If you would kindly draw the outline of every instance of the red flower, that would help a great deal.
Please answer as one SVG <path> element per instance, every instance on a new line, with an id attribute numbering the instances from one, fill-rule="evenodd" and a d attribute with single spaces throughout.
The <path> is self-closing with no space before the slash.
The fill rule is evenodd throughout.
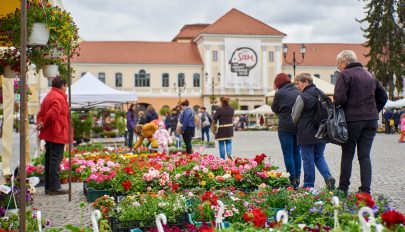
<path id="1" fill-rule="evenodd" d="M 129 191 L 132 185 L 131 181 L 129 180 L 125 181 L 122 181 L 121 185 L 122 185 L 125 191 Z"/>
<path id="2" fill-rule="evenodd" d="M 250 213 L 244 213 L 243 216 L 245 221 L 248 222 L 252 221 L 255 227 L 262 228 L 264 228 L 266 223 L 267 219 L 266 215 L 264 214 L 260 208 L 253 208 Z"/>
<path id="3" fill-rule="evenodd" d="M 202 232 L 214 232 L 214 228 L 206 223 L 204 221 L 202 225 L 199 229 L 199 231 Z"/>
<path id="4" fill-rule="evenodd" d="M 263 153 L 259 155 L 255 155 L 257 156 L 253 159 L 259 164 L 261 164 L 263 161 L 267 156 Z"/>
<path id="5" fill-rule="evenodd" d="M 244 220 L 247 222 L 251 221 L 251 220 L 253 216 L 251 213 L 244 213 L 243 216 Z"/>
<path id="6" fill-rule="evenodd" d="M 356 206 L 367 206 L 371 208 L 373 208 L 375 205 L 375 203 L 372 197 L 369 193 L 356 193 L 355 195 L 356 199 L 357 197 Z"/>
<path id="7" fill-rule="evenodd" d="M 123 169 L 125 173 L 126 172 L 127 174 L 131 174 L 130 175 L 135 173 L 133 169 L 130 167 L 126 167 Z"/>
<path id="8" fill-rule="evenodd" d="M 211 192 L 209 191 L 206 192 L 201 196 L 201 200 L 204 202 L 208 201 L 210 204 L 215 206 L 218 205 L 217 199 L 218 201 L 218 196 L 217 196 Z"/>
<path id="9" fill-rule="evenodd" d="M 382 222 L 389 228 L 390 228 L 395 225 L 401 224 L 405 225 L 405 216 L 399 212 L 394 210 L 390 210 L 385 212 L 381 215 Z"/>
<path id="10" fill-rule="evenodd" d="M 175 192 L 178 190 L 178 184 L 176 183 L 175 182 L 172 186 L 172 191 Z"/>

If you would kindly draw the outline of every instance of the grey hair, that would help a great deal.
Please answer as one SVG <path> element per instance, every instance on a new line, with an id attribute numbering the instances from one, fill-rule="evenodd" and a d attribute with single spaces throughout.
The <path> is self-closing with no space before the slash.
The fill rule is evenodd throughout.
<path id="1" fill-rule="evenodd" d="M 357 62 L 357 57 L 355 53 L 353 51 L 349 50 L 344 50 L 342 51 L 337 55 L 336 60 L 339 61 L 343 60 L 346 61 L 347 64 L 353 63 Z"/>
<path id="2" fill-rule="evenodd" d="M 300 73 L 296 75 L 294 79 L 295 82 L 299 81 L 303 83 L 307 81 L 309 84 L 313 84 L 313 79 L 311 75 L 312 74 L 306 73 Z"/>

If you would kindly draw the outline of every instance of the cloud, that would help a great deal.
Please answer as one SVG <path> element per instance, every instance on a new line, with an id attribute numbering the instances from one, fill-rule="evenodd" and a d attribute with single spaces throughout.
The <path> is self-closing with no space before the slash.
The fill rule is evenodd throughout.
<path id="1" fill-rule="evenodd" d="M 285 42 L 345 42 L 360 43 L 364 41 L 359 23 L 354 20 L 364 18 L 363 8 L 364 4 L 362 1 L 344 0 L 327 1 L 323 0 L 254 0 L 207 0 L 203 1 L 191 0 L 172 0 L 168 1 L 158 0 L 121 0 L 117 1 L 105 0 L 69 0 L 64 2 L 65 7 L 73 16 L 80 29 L 79 33 L 85 40 L 123 40 L 170 41 L 185 24 L 202 23 L 212 23 L 222 16 L 231 9 L 235 8 L 287 34 Z"/>

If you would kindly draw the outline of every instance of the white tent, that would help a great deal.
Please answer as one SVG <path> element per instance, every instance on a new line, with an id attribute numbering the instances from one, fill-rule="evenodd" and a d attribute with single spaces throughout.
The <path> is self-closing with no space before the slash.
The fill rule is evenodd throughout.
<path id="1" fill-rule="evenodd" d="M 274 114 L 274 113 L 269 105 L 265 104 L 253 110 L 249 111 L 249 114 Z"/>
<path id="2" fill-rule="evenodd" d="M 330 96 L 334 94 L 334 90 L 335 86 L 332 84 L 319 78 L 315 77 L 313 77 L 313 82 L 317 87 L 318 88 L 322 90 L 325 94 Z M 267 97 L 274 97 L 275 95 L 276 90 L 273 90 L 269 92 L 264 96 Z"/>
<path id="3" fill-rule="evenodd" d="M 109 105 L 120 104 L 130 102 L 137 101 L 137 96 L 135 92 L 129 92 L 117 90 L 110 87 L 102 82 L 97 78 L 93 76 L 90 72 L 88 72 L 83 76 L 71 86 L 72 94 L 72 107 L 77 108 L 86 107 L 90 107 L 104 105 Z M 41 101 L 45 97 L 47 93 L 41 95 Z"/>
<path id="4" fill-rule="evenodd" d="M 393 101 L 389 100 L 388 100 L 385 105 L 384 108 L 395 108 L 395 105 Z"/>
<path id="5" fill-rule="evenodd" d="M 393 102 L 392 101 L 392 106 L 394 106 L 390 108 L 400 108 L 405 107 L 405 99 L 399 99 L 401 100 L 397 100 Z"/>

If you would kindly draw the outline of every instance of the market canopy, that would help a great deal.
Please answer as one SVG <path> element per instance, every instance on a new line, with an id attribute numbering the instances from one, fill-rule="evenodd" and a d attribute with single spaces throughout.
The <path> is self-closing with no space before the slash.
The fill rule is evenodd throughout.
<path id="1" fill-rule="evenodd" d="M 402 99 L 394 101 L 388 100 L 385 106 L 383 107 L 385 108 L 392 109 L 397 108 L 401 108 L 405 107 L 405 99 Z"/>
<path id="2" fill-rule="evenodd" d="M 313 76 L 313 83 L 327 95 L 330 96 L 334 94 L 334 91 L 335 85 L 332 84 L 319 78 Z M 275 95 L 276 90 L 273 90 L 269 92 L 264 96 L 267 97 L 274 97 Z"/>
<path id="3" fill-rule="evenodd" d="M 137 101 L 137 96 L 135 92 L 130 92 L 117 90 L 105 84 L 98 79 L 89 72 L 88 72 L 83 76 L 71 86 L 72 94 L 72 107 L 75 108 L 90 107 L 110 105 L 116 104 L 120 104 Z M 47 93 L 45 94 L 41 94 L 41 101 L 45 97 Z"/>
<path id="4" fill-rule="evenodd" d="M 274 113 L 269 105 L 265 104 L 253 110 L 249 111 L 249 114 L 274 114 Z"/>

